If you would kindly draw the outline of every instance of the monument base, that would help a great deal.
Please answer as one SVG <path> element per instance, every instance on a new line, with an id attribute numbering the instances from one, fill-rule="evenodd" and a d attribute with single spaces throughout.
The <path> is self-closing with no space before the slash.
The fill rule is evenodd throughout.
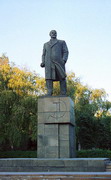
<path id="1" fill-rule="evenodd" d="M 59 96 L 55 96 L 45 97 L 45 96 L 38 99 L 38 139 L 37 150 L 38 152 L 37 157 L 40 158 L 72 158 L 76 156 L 75 153 L 75 145 L 76 147 L 75 138 L 75 127 L 74 108 L 74 104 L 70 97 Z"/>
<path id="2" fill-rule="evenodd" d="M 106 165 L 109 161 L 109 159 L 105 158 L 73 158 L 55 159 L 51 159 L 27 158 L 13 158 L 9 159 L 9 158 L 7 159 L 0 159 L 0 172 L 102 172 L 106 171 Z"/>

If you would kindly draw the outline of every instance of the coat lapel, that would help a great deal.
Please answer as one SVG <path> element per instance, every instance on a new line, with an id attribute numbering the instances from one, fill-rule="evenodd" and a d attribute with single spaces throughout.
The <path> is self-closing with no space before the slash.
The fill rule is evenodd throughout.
<path id="1" fill-rule="evenodd" d="M 50 40 L 48 43 L 51 47 L 51 48 L 58 42 L 57 38 L 55 41 Z"/>

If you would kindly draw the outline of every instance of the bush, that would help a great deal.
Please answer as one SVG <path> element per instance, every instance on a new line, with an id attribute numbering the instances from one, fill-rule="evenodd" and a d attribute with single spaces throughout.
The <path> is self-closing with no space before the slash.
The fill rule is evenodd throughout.
<path id="1" fill-rule="evenodd" d="M 0 152 L 0 158 L 36 158 L 37 156 L 37 151 L 5 151 L 3 152 L 4 151 Z"/>
<path id="2" fill-rule="evenodd" d="M 111 151 L 109 150 L 95 149 L 93 150 L 83 150 L 77 151 L 77 158 L 111 158 Z M 0 158 L 37 158 L 37 151 L 1 151 L 0 154 Z"/>
<path id="3" fill-rule="evenodd" d="M 93 149 L 95 150 L 83 150 L 77 151 L 77 157 L 80 158 L 111 158 L 111 151 L 109 150 L 97 149 Z"/>

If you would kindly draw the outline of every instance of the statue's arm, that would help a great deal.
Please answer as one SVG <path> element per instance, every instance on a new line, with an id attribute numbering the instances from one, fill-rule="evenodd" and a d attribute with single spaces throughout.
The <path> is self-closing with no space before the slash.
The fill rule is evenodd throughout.
<path id="1" fill-rule="evenodd" d="M 45 56 L 46 54 L 45 43 L 43 47 L 42 60 L 41 67 L 45 67 Z"/>
<path id="2" fill-rule="evenodd" d="M 66 60 L 67 62 L 69 52 L 65 41 L 63 41 L 63 60 L 66 64 Z"/>

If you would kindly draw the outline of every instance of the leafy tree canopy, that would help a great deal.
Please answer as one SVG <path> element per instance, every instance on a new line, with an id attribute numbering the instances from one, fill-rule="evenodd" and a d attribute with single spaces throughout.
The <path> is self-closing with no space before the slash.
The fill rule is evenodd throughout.
<path id="1" fill-rule="evenodd" d="M 37 73 L 28 71 L 26 68 L 22 69 L 18 67 L 12 63 L 10 63 L 8 58 L 3 54 L 0 58 L 0 147 L 3 151 L 3 149 L 30 149 L 36 148 L 37 130 L 37 103 L 38 97 L 46 93 L 45 83 L 45 79 L 39 76 Z M 87 86 L 82 84 L 79 78 L 74 75 L 76 74 L 72 72 L 67 75 L 67 95 L 73 99 L 75 106 L 76 127 L 77 145 L 83 149 L 96 148 L 107 148 L 111 149 L 110 136 L 111 138 L 111 103 L 106 99 L 107 95 L 104 89 L 92 89 Z M 58 82 L 54 82 L 54 95 L 58 95 L 60 91 L 59 84 Z"/>

